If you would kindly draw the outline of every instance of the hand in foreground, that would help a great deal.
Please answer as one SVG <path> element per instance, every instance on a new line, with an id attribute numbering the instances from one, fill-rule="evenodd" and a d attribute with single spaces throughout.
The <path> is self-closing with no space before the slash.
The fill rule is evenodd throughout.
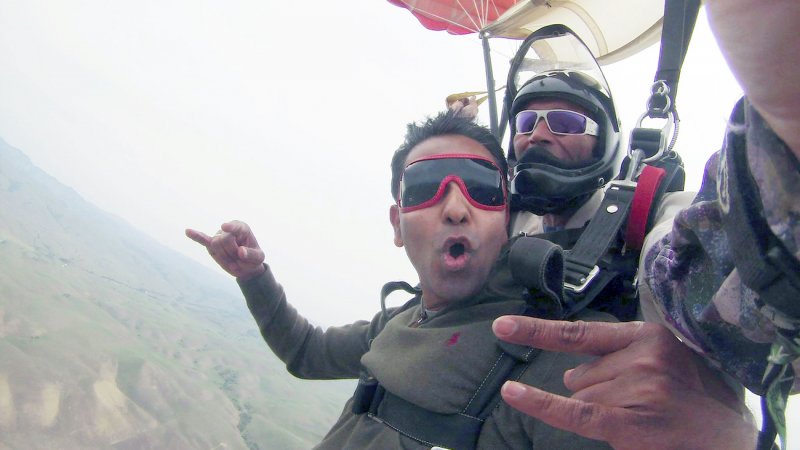
<path id="1" fill-rule="evenodd" d="M 192 229 L 185 229 L 186 236 L 205 247 L 214 260 L 227 272 L 240 279 L 245 280 L 261 275 L 265 270 L 263 263 L 265 259 L 264 253 L 260 248 L 253 233 L 246 223 L 238 221 L 231 221 L 221 225 L 221 229 L 213 236 L 209 236 L 202 232 Z"/>
<path id="2" fill-rule="evenodd" d="M 601 356 L 595 360 L 566 371 L 564 375 L 564 385 L 575 393 L 569 399 L 509 380 L 502 388 L 502 396 L 509 405 L 552 426 L 590 438 L 608 442 L 616 449 L 699 449 L 704 448 L 755 449 L 757 432 L 750 415 L 729 387 L 693 352 L 661 325 L 640 322 L 618 323 L 554 321 L 516 316 L 504 316 L 494 321 L 493 330 L 498 337 L 507 341 L 553 351 L 578 353 Z"/>

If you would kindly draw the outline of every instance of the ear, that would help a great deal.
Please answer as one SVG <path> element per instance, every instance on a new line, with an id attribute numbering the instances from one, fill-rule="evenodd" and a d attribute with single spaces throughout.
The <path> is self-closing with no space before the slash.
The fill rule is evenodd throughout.
<path id="1" fill-rule="evenodd" d="M 400 220 L 399 216 L 400 214 L 399 208 L 396 204 L 392 204 L 390 208 L 389 215 L 390 221 L 392 225 L 394 232 L 394 242 L 397 247 L 403 247 L 403 242 L 402 235 L 400 227 Z"/>

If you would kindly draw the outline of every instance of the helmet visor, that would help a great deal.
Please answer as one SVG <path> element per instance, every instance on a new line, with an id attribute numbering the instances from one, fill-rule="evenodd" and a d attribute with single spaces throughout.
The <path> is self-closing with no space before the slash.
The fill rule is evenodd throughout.
<path id="1" fill-rule="evenodd" d="M 512 64 L 516 64 L 516 67 L 512 67 L 510 85 L 515 93 L 529 80 L 538 75 L 554 71 L 565 71 L 576 72 L 582 76 L 584 83 L 598 90 L 610 98 L 610 90 L 607 82 L 597 62 L 591 52 L 580 39 L 565 27 L 554 27 L 553 31 L 547 32 L 550 27 L 541 30 L 541 36 L 534 37 L 538 32 L 533 34 L 523 45 L 519 50 Z"/>

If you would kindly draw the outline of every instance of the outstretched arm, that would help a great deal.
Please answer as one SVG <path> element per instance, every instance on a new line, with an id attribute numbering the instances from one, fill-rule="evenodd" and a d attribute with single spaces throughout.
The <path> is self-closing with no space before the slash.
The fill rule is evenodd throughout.
<path id="1" fill-rule="evenodd" d="M 290 305 L 282 288 L 264 264 L 265 256 L 249 226 L 244 222 L 233 221 L 222 224 L 220 230 L 212 236 L 193 229 L 185 229 L 186 236 L 204 246 L 215 261 L 226 271 L 236 277 L 247 303 L 264 339 L 276 355 L 285 362 L 290 373 L 301 378 L 322 379 L 358 377 L 360 368 L 360 358 L 367 349 L 372 324 L 364 320 L 340 327 L 330 327 L 325 330 L 314 326 Z"/>
<path id="2" fill-rule="evenodd" d="M 682 344 L 664 326 L 640 322 L 618 323 L 554 321 L 516 316 L 503 316 L 493 323 L 494 332 L 501 339 L 546 350 L 596 355 L 600 358 L 567 371 L 564 375 L 565 386 L 574 392 L 571 398 L 561 397 L 509 380 L 502 389 L 503 399 L 513 407 L 550 425 L 590 438 L 606 441 L 617 449 L 695 449 L 706 448 L 751 449 L 755 446 L 757 431 L 748 412 L 736 395 L 690 350 Z"/>
<path id="3" fill-rule="evenodd" d="M 264 253 L 260 248 L 252 231 L 246 223 L 238 221 L 230 221 L 222 224 L 220 229 L 215 235 L 211 236 L 193 229 L 186 229 L 185 233 L 187 237 L 204 246 L 215 261 L 227 272 L 243 281 L 257 277 L 265 272 L 264 263 L 265 257 Z"/>

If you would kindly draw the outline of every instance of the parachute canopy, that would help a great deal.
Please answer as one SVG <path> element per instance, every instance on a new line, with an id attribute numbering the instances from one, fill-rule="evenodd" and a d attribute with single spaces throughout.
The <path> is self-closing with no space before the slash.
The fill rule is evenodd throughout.
<path id="1" fill-rule="evenodd" d="M 460 35 L 478 32 L 489 24 L 493 22 L 515 4 L 519 0 L 387 0 L 392 4 L 409 9 L 425 28 L 436 31 L 446 31 L 451 34 Z"/>
<path id="2" fill-rule="evenodd" d="M 482 37 L 495 38 L 524 39 L 531 33 L 547 25 L 560 23 L 570 28 L 584 41 L 600 64 L 605 64 L 621 60 L 657 42 L 660 37 L 664 8 L 664 0 L 618 0 L 611 2 L 603 0 L 399 0 L 387 0 L 393 4 L 406 8 L 428 29 L 456 34 L 480 33 Z"/>

